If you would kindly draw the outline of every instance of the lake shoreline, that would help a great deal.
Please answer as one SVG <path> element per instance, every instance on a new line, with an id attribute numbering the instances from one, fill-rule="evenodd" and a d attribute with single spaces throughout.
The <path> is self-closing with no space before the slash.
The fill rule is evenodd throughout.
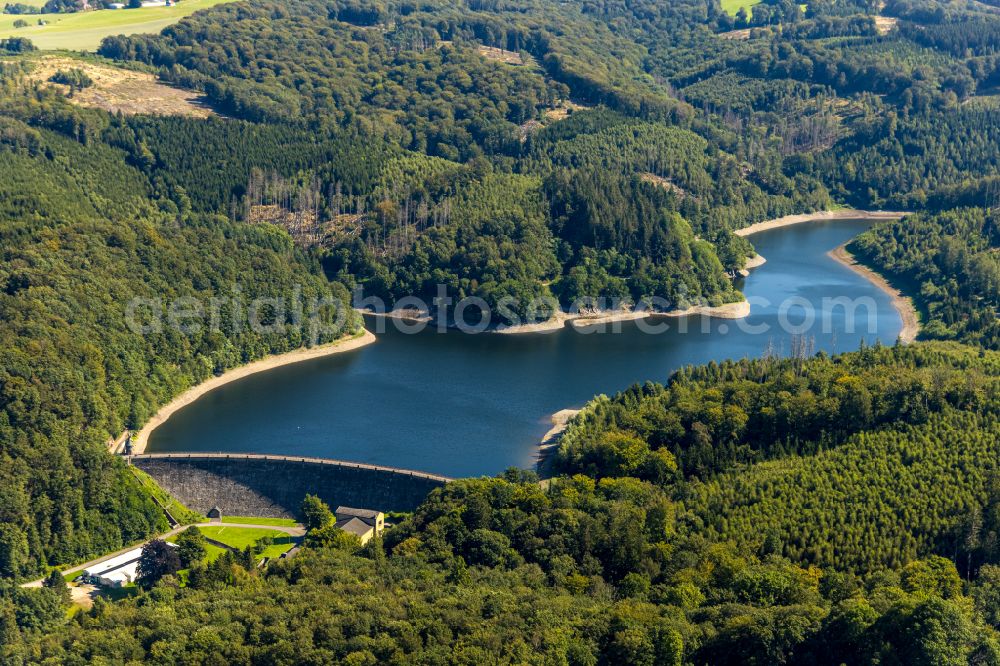
<path id="1" fill-rule="evenodd" d="M 154 416 L 150 418 L 137 435 L 132 446 L 132 454 L 141 454 L 145 452 L 150 435 L 176 412 L 208 393 L 231 382 L 262 372 L 288 365 L 355 350 L 375 342 L 377 337 L 365 328 L 359 333 L 348 338 L 342 338 L 331 343 L 309 348 L 301 348 L 284 354 L 272 355 L 229 370 L 188 389 L 159 409 Z"/>
<path id="2" fill-rule="evenodd" d="M 756 305 L 760 298 L 779 304 L 790 293 L 813 302 L 826 295 L 873 299 L 882 306 L 877 335 L 891 344 L 900 331 L 899 319 L 887 315 L 880 289 L 862 275 L 843 269 L 825 256 L 833 249 L 852 240 L 873 222 L 843 220 L 763 234 L 753 239 L 766 264 L 754 270 L 744 286 L 753 310 L 750 319 L 721 322 L 705 317 L 644 319 L 601 327 L 594 317 L 624 314 L 585 311 L 594 326 L 578 332 L 567 322 L 555 335 L 526 335 L 512 340 L 490 335 L 438 335 L 439 321 L 428 322 L 419 336 L 413 323 L 429 314 L 406 304 L 390 316 L 365 316 L 367 329 L 377 336 L 379 345 L 363 353 L 311 365 L 302 363 L 268 375 L 262 373 L 214 392 L 208 399 L 193 403 L 159 429 L 160 439 L 151 439 L 145 451 L 188 453 L 195 443 L 213 450 L 275 454 L 294 448 L 297 454 L 429 470 L 456 478 L 495 474 L 513 465 L 531 469 L 541 458 L 540 475 L 553 468 L 571 433 L 555 444 L 556 426 L 551 416 L 566 407 L 581 408 L 599 394 L 611 395 L 643 381 L 666 381 L 675 369 L 730 359 L 755 358 L 769 349 L 788 349 L 756 332 L 756 325 L 780 326 L 775 309 Z M 834 331 L 823 332 L 816 326 L 817 348 L 832 354 L 840 348 L 855 350 L 866 333 L 859 329 L 841 334 L 849 309 L 832 311 Z M 386 417 L 372 424 L 372 405 L 391 404 Z M 448 415 L 465 413 L 469 418 L 451 419 Z M 542 448 L 543 433 L 551 441 Z M 646 326 L 660 335 L 643 333 Z M 571 422 L 582 423 L 584 413 Z"/>
<path id="3" fill-rule="evenodd" d="M 868 211 L 853 209 L 845 209 L 841 210 L 823 211 L 809 213 L 795 214 L 756 223 L 733 232 L 736 236 L 745 237 L 765 231 L 811 222 L 853 219 L 878 220 L 895 220 L 912 213 L 903 211 Z"/>
<path id="4" fill-rule="evenodd" d="M 866 279 L 890 297 L 893 306 L 900 315 L 902 322 L 902 328 L 899 335 L 900 341 L 907 345 L 914 342 L 919 334 L 919 317 L 911 298 L 907 297 L 902 291 L 893 287 L 883 275 L 858 261 L 856 257 L 847 250 L 847 244 L 843 244 L 827 253 L 830 258 Z"/>
<path id="5" fill-rule="evenodd" d="M 717 306 L 699 305 L 680 310 L 661 312 L 649 310 L 622 310 L 573 313 L 560 310 L 551 318 L 543 321 L 509 326 L 501 326 L 481 332 L 497 335 L 516 335 L 536 333 L 549 333 L 559 331 L 565 328 L 568 323 L 577 330 L 601 325 L 642 319 L 686 317 L 698 315 L 722 319 L 739 319 L 747 317 L 751 311 L 746 299 Z M 425 311 L 405 309 L 397 311 L 377 312 L 358 309 L 359 313 L 365 316 L 386 319 L 394 319 L 413 326 L 436 325 L 436 319 Z M 446 324 L 444 328 L 462 330 L 452 324 Z M 764 263 L 763 257 L 757 256 L 759 266 Z"/>
<path id="6" fill-rule="evenodd" d="M 721 319 L 741 319 L 747 317 L 751 311 L 749 301 L 743 300 L 718 306 L 701 305 L 691 306 L 685 309 L 662 312 L 647 310 L 634 311 L 630 310 L 609 311 L 590 313 L 572 313 L 560 312 L 554 317 L 543 322 L 524 324 L 495 329 L 492 333 L 503 335 L 513 335 L 551 332 L 561 330 L 569 323 L 573 328 L 579 330 L 614 323 L 644 319 L 669 318 L 677 318 L 697 315 Z"/>
<path id="7" fill-rule="evenodd" d="M 583 409 L 570 408 L 561 410 L 553 414 L 550 418 L 552 426 L 540 440 L 536 450 L 535 469 L 541 473 L 545 472 L 552 452 L 559 446 L 563 434 L 568 428 L 570 423 Z"/>
<path id="8" fill-rule="evenodd" d="M 748 258 L 743 268 L 738 271 L 739 276 L 745 278 L 749 276 L 750 271 L 767 263 L 767 259 L 759 254 L 755 254 L 754 256 Z"/>
<path id="9" fill-rule="evenodd" d="M 427 324 L 432 323 L 436 320 L 430 314 L 424 311 L 412 309 L 392 310 L 384 312 L 380 312 L 358 308 L 354 310 L 363 316 L 369 316 L 378 318 L 395 319 L 410 324 Z"/>
<path id="10" fill-rule="evenodd" d="M 915 341 L 919 332 L 919 318 L 911 299 L 895 288 L 881 274 L 862 264 L 847 250 L 847 242 L 826 253 L 830 258 L 867 280 L 890 297 L 893 306 L 899 313 L 904 325 L 898 337 L 905 345 Z M 545 472 L 546 465 L 553 451 L 559 446 L 562 434 L 567 430 L 570 421 L 583 409 L 563 409 L 551 416 L 552 427 L 539 441 L 536 454 L 536 469 L 541 473 Z M 754 257 L 748 259 L 744 277 L 753 269 L 765 265 L 766 259 L 757 253 Z M 673 313 L 659 313 L 659 316 L 685 316 L 685 311 Z M 787 226 L 812 220 L 803 220 L 784 223 L 778 226 Z M 572 321 L 573 326 L 586 326 L 585 321 Z M 831 219 L 855 219 L 854 215 L 843 218 L 828 218 Z M 777 225 L 769 228 L 779 228 Z"/>

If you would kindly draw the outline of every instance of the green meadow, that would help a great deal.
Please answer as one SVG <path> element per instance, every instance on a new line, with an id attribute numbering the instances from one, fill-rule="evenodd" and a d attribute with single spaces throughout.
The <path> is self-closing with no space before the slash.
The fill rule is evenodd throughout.
<path id="1" fill-rule="evenodd" d="M 721 5 L 724 11 L 725 11 L 732 16 L 736 15 L 741 7 L 745 7 L 749 13 L 751 13 L 752 7 L 762 1 L 760 0 L 721 0 Z"/>
<path id="2" fill-rule="evenodd" d="M 265 528 L 251 528 L 227 526 L 221 526 L 200 526 L 199 528 L 203 535 L 218 542 L 239 550 L 254 546 L 262 538 L 271 537 L 274 543 L 266 548 L 259 554 L 258 558 L 266 557 L 271 558 L 277 557 L 294 546 L 294 539 L 282 531 Z M 221 547 L 208 543 L 206 547 L 206 562 L 212 562 L 225 552 Z M 169 537 L 168 541 L 177 542 L 177 535 Z"/>
<path id="3" fill-rule="evenodd" d="M 205 536 L 239 550 L 249 547 L 253 547 L 259 540 L 265 537 L 272 537 L 275 543 L 264 549 L 260 557 L 277 557 L 294 546 L 292 537 L 280 531 L 264 528 L 253 528 L 222 526 L 204 526 L 199 528 Z"/>
<path id="4" fill-rule="evenodd" d="M 231 516 L 224 516 L 221 520 L 222 523 L 230 523 L 252 525 L 289 527 L 295 527 L 299 524 L 294 519 L 274 518 L 249 517 Z"/>
<path id="5" fill-rule="evenodd" d="M 105 36 L 121 34 L 156 33 L 194 12 L 233 0 L 183 0 L 170 7 L 154 7 L 134 9 L 106 10 L 59 14 L 47 14 L 19 16 L 4 14 L 0 15 L 0 37 L 25 37 L 31 39 L 35 46 L 44 50 L 96 50 Z M 30 23 L 27 27 L 15 28 L 14 23 L 18 18 Z M 44 0 L 19 0 L 27 4 L 42 6 Z M 47 25 L 37 25 L 40 18 Z"/>

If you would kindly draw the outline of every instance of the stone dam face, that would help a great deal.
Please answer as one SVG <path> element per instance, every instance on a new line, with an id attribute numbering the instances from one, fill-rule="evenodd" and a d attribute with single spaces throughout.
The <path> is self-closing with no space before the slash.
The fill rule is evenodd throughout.
<path id="1" fill-rule="evenodd" d="M 215 454 L 148 454 L 131 456 L 131 464 L 150 475 L 164 489 L 187 507 L 204 515 L 217 505 L 224 515 L 262 517 L 297 518 L 305 494 L 315 494 L 335 509 L 339 505 L 386 511 L 410 511 L 416 508 L 431 491 L 452 480 L 446 477 L 405 470 L 322 459 L 263 455 Z"/>

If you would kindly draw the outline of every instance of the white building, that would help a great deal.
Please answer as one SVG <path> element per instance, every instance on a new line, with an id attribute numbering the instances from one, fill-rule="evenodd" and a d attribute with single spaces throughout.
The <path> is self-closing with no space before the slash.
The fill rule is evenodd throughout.
<path id="1" fill-rule="evenodd" d="M 139 547 L 103 561 L 83 571 L 82 577 L 89 582 L 106 587 L 121 587 L 135 582 L 139 560 L 143 549 Z M 177 548 L 176 544 L 167 542 L 169 546 Z"/>
<path id="2" fill-rule="evenodd" d="M 138 565 L 138 559 L 119 568 L 107 572 L 91 578 L 92 582 L 98 585 L 106 587 L 123 587 L 136 581 Z"/>

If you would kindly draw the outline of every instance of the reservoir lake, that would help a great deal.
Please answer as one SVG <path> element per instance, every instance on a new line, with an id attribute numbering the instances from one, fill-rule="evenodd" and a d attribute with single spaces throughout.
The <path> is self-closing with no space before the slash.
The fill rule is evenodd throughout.
<path id="1" fill-rule="evenodd" d="M 757 233 L 750 240 L 768 263 L 752 271 L 741 287 L 751 304 L 751 316 L 741 321 L 695 317 L 649 321 L 668 330 L 654 334 L 641 331 L 636 322 L 622 322 L 604 332 L 581 333 L 571 327 L 552 333 L 513 335 L 439 333 L 431 327 L 417 335 L 402 334 L 388 321 L 375 344 L 350 352 L 284 366 L 226 384 L 180 410 L 151 434 L 147 452 L 211 452 L 262 453 L 329 458 L 420 470 L 456 477 L 496 474 L 511 466 L 531 467 L 553 412 L 583 405 L 596 394 L 612 394 L 640 381 L 666 381 L 673 371 L 685 365 L 760 356 L 768 352 L 787 355 L 804 339 L 813 350 L 834 353 L 855 350 L 861 342 L 894 344 L 903 324 L 888 295 L 826 254 L 874 224 L 864 220 L 832 220 L 795 225 Z M 858 304 L 853 328 L 846 308 L 829 300 L 844 297 Z M 811 327 L 804 307 L 807 303 L 815 310 Z M 373 331 L 377 321 L 366 317 L 367 324 Z"/>

